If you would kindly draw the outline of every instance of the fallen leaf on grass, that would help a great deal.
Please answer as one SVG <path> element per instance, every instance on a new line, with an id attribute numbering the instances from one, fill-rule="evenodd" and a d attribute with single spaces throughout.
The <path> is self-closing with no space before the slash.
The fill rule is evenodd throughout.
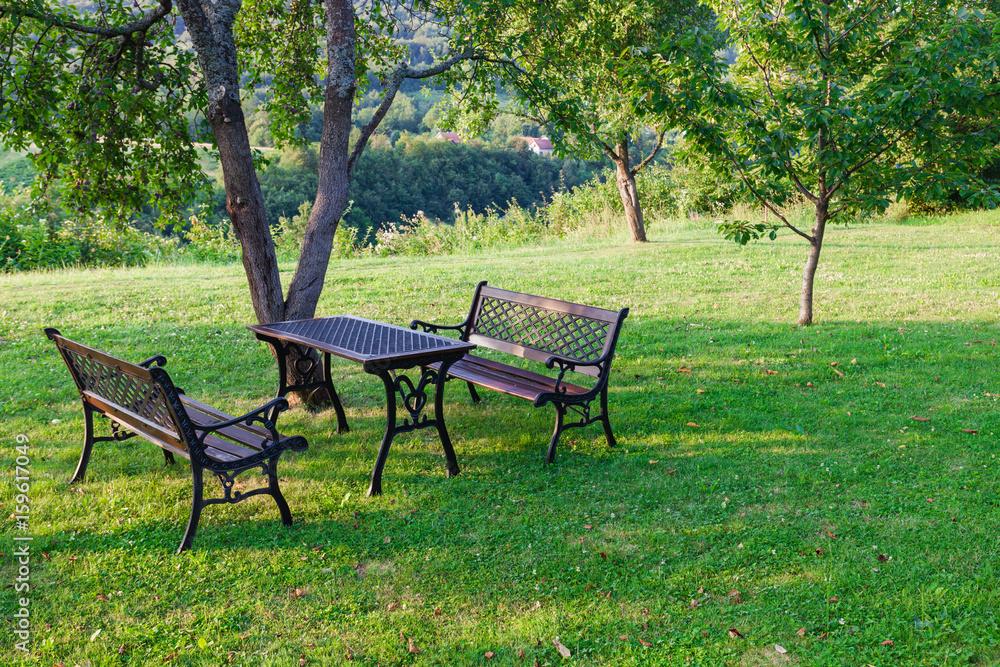
<path id="1" fill-rule="evenodd" d="M 523 660 L 525 656 L 525 653 L 523 648 L 519 648 L 517 654 L 519 659 Z"/>
<path id="2" fill-rule="evenodd" d="M 745 639 L 744 635 L 734 628 L 730 628 L 728 631 L 729 636 L 732 638 L 736 638 Z"/>
<path id="3" fill-rule="evenodd" d="M 97 594 L 96 597 L 98 599 L 105 602 L 109 601 L 109 599 L 106 595 L 102 594 Z"/>
<path id="4" fill-rule="evenodd" d="M 823 640 L 827 638 L 829 633 L 825 632 L 818 636 L 818 639 Z"/>
<path id="5" fill-rule="evenodd" d="M 619 635 L 618 638 L 619 640 L 623 640 L 623 641 L 628 639 L 628 635 Z"/>
<path id="6" fill-rule="evenodd" d="M 647 648 L 651 648 L 652 644 L 649 642 L 641 638 L 638 639 L 638 640 L 642 646 L 646 647 Z"/>
<path id="7" fill-rule="evenodd" d="M 692 373 L 691 369 L 683 366 L 679 368 L 678 368 L 676 372 L 679 373 Z"/>
<path id="8" fill-rule="evenodd" d="M 881 645 L 886 646 L 893 646 L 894 644 L 893 640 L 886 640 L 882 642 L 881 641 Z"/>
<path id="9" fill-rule="evenodd" d="M 307 591 L 303 589 L 298 588 L 294 590 L 294 597 L 297 598 L 302 598 L 308 596 L 308 592 Z"/>
<path id="10" fill-rule="evenodd" d="M 807 631 L 805 627 L 802 627 L 796 631 L 796 634 L 800 636 L 800 637 L 804 637 Z"/>
<path id="11" fill-rule="evenodd" d="M 929 418 L 913 415 L 910 419 L 920 422 L 927 422 L 931 420 Z"/>
<path id="12" fill-rule="evenodd" d="M 843 378 L 845 377 L 844 373 L 839 370 L 835 368 L 832 368 L 833 372 L 837 374 L 839 377 Z"/>
<path id="13" fill-rule="evenodd" d="M 415 654 L 419 654 L 422 652 L 419 648 L 415 643 L 414 638 L 408 638 L 408 649 L 409 653 Z"/>
<path id="14" fill-rule="evenodd" d="M 881 562 L 887 562 L 891 559 L 885 554 L 878 554 L 877 559 Z"/>
<path id="15" fill-rule="evenodd" d="M 557 649 L 557 650 L 563 658 L 570 658 L 572 655 L 571 651 L 561 643 L 558 639 L 554 639 L 553 643 Z"/>
<path id="16" fill-rule="evenodd" d="M 168 655 L 164 658 L 162 660 L 163 664 L 172 660 L 177 656 L 177 652 L 175 652 Z"/>
<path id="17" fill-rule="evenodd" d="M 786 650 L 783 646 L 775 644 L 774 647 L 777 653 L 782 654 L 786 654 L 787 652 L 787 648 Z"/>
<path id="18" fill-rule="evenodd" d="M 740 592 L 736 589 L 729 591 L 728 595 L 732 604 L 739 604 L 743 602 L 740 596 Z"/>
<path id="19" fill-rule="evenodd" d="M 882 388 L 886 388 L 886 387 L 885 383 L 881 382 L 876 382 L 872 383 L 874 384 L 881 387 Z"/>
<path id="20" fill-rule="evenodd" d="M 495 656 L 494 652 L 490 651 L 486 651 L 488 652 L 485 652 L 484 657 L 487 659 L 491 659 Z"/>
<path id="21" fill-rule="evenodd" d="M 764 369 L 763 372 L 768 375 L 777 375 L 778 371 L 773 370 L 769 369 Z"/>
<path id="22" fill-rule="evenodd" d="M 977 435 L 980 431 L 973 429 L 961 429 L 962 432 L 965 433 L 973 435 Z"/>
<path id="23" fill-rule="evenodd" d="M 814 388 L 814 386 L 812 382 L 808 382 L 807 381 L 806 386 L 810 388 Z"/>
<path id="24" fill-rule="evenodd" d="M 685 424 L 685 425 L 689 427 L 698 428 L 700 427 L 697 423 L 693 422 L 689 422 Z"/>
<path id="25" fill-rule="evenodd" d="M 833 532 L 829 531 L 824 531 L 824 534 L 828 537 L 834 540 L 838 539 L 837 538 L 835 534 Z"/>
<path id="26" fill-rule="evenodd" d="M 829 602 L 831 603 L 835 603 L 839 601 L 839 597 L 835 596 L 833 596 L 829 598 Z"/>
<path id="27" fill-rule="evenodd" d="M 591 524 L 584 524 L 583 528 L 587 530 L 591 530 L 593 529 L 593 525 Z"/>
<path id="28" fill-rule="evenodd" d="M 387 612 L 391 612 L 398 607 L 398 603 L 392 602 L 394 603 L 389 603 L 386 610 Z"/>
<path id="29" fill-rule="evenodd" d="M 690 609 L 694 609 L 698 607 L 699 606 L 699 602 L 691 598 L 689 606 Z"/>

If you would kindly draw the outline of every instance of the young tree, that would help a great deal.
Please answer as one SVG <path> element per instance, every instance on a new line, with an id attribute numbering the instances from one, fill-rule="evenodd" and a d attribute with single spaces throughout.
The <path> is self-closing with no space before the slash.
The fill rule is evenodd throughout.
<path id="1" fill-rule="evenodd" d="M 998 194 L 975 174 L 997 140 L 997 44 L 994 15 L 948 0 L 863 0 L 758 0 L 751 2 L 720 0 L 714 4 L 720 26 L 738 50 L 737 63 L 727 70 L 697 30 L 653 57 L 659 77 L 638 81 L 636 87 L 652 91 L 647 101 L 654 111 L 671 113 L 685 128 L 691 144 L 708 155 L 725 175 L 735 177 L 782 225 L 808 242 L 810 249 L 804 269 L 798 323 L 805 326 L 813 322 L 814 281 L 827 225 L 883 212 L 894 199 L 957 188 L 976 204 L 994 206 Z M 811 230 L 793 225 L 782 212 L 783 206 L 804 199 L 814 210 Z M 766 227 L 736 221 L 725 230 L 741 242 L 760 235 Z"/>
<path id="2" fill-rule="evenodd" d="M 518 3 L 502 0 L 413 0 L 405 3 L 400 0 L 259 0 L 242 4 L 241 0 L 107 0 L 85 15 L 54 0 L 9 3 L 0 0 L 0 118 L 6 125 L 5 142 L 17 149 L 34 145 L 33 159 L 48 184 L 61 180 L 63 200 L 86 212 L 98 208 L 125 218 L 145 201 L 176 213 L 202 183 L 183 114 L 200 110 L 219 152 L 225 186 L 227 210 L 242 250 L 242 259 L 257 320 L 261 323 L 313 317 L 323 285 L 336 229 L 347 206 L 347 189 L 357 160 L 405 80 L 436 76 L 475 56 L 486 25 L 503 23 L 503 13 Z M 318 190 L 301 247 L 299 263 L 284 295 L 241 103 L 241 76 L 245 73 L 253 83 L 271 75 L 272 96 L 267 108 L 278 143 L 294 141 L 295 125 L 308 119 L 310 100 L 323 101 Z M 431 65 L 411 67 L 409 53 L 392 39 L 402 28 L 435 21 L 448 31 L 447 50 Z M 352 146 L 349 141 L 356 91 L 368 85 L 369 76 L 380 79 L 382 101 Z M 172 24 L 181 17 L 192 51 L 177 42 Z M 290 362 L 291 377 L 299 377 L 299 365 Z"/>
<path id="3" fill-rule="evenodd" d="M 631 49 L 662 44 L 687 31 L 693 25 L 711 26 L 712 16 L 706 8 L 693 0 L 609 0 L 601 3 L 590 0 L 569 0 L 557 3 L 538 3 L 506 26 L 497 26 L 503 32 L 486 62 L 477 63 L 478 68 L 491 71 L 492 78 L 478 77 L 471 85 L 482 84 L 475 91 L 467 82 L 452 96 L 456 105 L 453 120 L 478 129 L 502 111 L 514 113 L 550 129 L 564 151 L 592 159 L 605 155 L 615 166 L 617 184 L 632 241 L 645 242 L 646 237 L 636 177 L 659 153 L 670 122 L 666 114 L 631 104 L 629 80 L 636 64 Z M 647 154 L 635 153 L 637 139 L 647 127 L 654 128 L 656 139 Z M 500 80 L 512 98 L 511 103 L 501 110 L 492 80 Z"/>

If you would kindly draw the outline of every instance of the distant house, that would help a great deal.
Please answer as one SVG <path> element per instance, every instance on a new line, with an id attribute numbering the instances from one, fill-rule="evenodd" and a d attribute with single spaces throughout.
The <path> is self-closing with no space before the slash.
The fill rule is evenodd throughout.
<path id="1" fill-rule="evenodd" d="M 441 131 L 434 137 L 439 140 L 448 141 L 454 143 L 465 143 L 465 141 L 459 134 L 454 132 L 449 132 Z"/>
<path id="2" fill-rule="evenodd" d="M 522 137 L 529 149 L 535 153 L 542 156 L 549 156 L 553 153 L 553 149 L 551 141 L 546 135 L 539 138 L 529 137 Z"/>

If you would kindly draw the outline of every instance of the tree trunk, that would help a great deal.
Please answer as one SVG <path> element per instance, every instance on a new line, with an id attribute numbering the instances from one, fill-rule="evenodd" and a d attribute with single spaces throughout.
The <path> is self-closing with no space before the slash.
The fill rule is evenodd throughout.
<path id="1" fill-rule="evenodd" d="M 348 0 L 327 0 L 325 7 L 327 40 L 327 71 L 324 104 L 324 119 L 320 145 L 318 190 L 306 229 L 297 265 L 284 306 L 284 320 L 308 319 L 315 316 L 330 259 L 334 236 L 346 208 L 350 181 L 349 140 L 356 87 L 355 64 L 355 21 L 353 4 Z M 297 356 L 290 355 L 286 367 L 287 376 L 295 382 L 319 381 L 323 366 L 314 350 L 309 352 L 316 364 L 300 364 Z M 299 393 L 295 402 L 313 411 L 330 405 L 332 398 L 325 389 L 320 388 L 308 393 Z M 310 377 L 304 377 L 300 370 L 312 367 Z"/>
<path id="2" fill-rule="evenodd" d="M 816 203 L 815 218 L 815 225 L 810 238 L 810 250 L 804 269 L 798 321 L 798 325 L 803 326 L 811 325 L 813 321 L 813 300 L 815 275 L 817 270 L 828 216 L 828 210 L 829 206 L 827 202 Z"/>
<path id="3" fill-rule="evenodd" d="M 265 206 L 253 163 L 253 159 L 241 106 L 235 99 L 227 96 L 220 112 L 209 118 L 219 150 L 226 195 L 226 207 L 236 235 L 241 245 L 241 255 L 256 319 L 262 325 L 284 319 L 284 305 L 275 249 L 267 222 Z"/>
<path id="4" fill-rule="evenodd" d="M 214 0 L 211 4 L 193 0 L 177 0 L 177 6 L 191 39 L 204 75 L 209 104 L 206 114 L 219 150 L 227 201 L 227 211 L 241 245 L 243 266 L 246 274 L 255 315 L 259 323 L 269 323 L 280 320 L 284 312 L 283 296 L 273 242 L 267 222 L 264 202 L 254 167 L 245 120 L 240 102 L 236 46 L 232 28 L 241 0 Z"/>
<path id="5" fill-rule="evenodd" d="M 631 238 L 633 242 L 646 242 L 647 240 L 643 223 L 642 210 L 638 195 L 634 173 L 630 170 L 627 140 L 620 140 L 616 147 L 616 155 L 613 159 L 616 165 L 616 176 L 618 189 L 624 208 Z"/>
<path id="6" fill-rule="evenodd" d="M 328 0 L 325 4 L 327 44 L 327 69 L 324 105 L 324 117 L 319 159 L 319 177 L 317 194 L 305 232 L 298 263 L 285 304 L 285 319 L 305 319 L 313 317 L 322 291 L 329 262 L 335 233 L 347 205 L 348 188 L 350 183 L 349 142 L 356 85 L 355 58 L 355 19 L 353 3 L 349 0 Z"/>

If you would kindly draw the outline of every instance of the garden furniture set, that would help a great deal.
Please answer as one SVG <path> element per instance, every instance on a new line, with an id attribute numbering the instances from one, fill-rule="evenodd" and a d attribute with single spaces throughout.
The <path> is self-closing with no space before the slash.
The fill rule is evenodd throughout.
<path id="1" fill-rule="evenodd" d="M 481 401 L 475 387 L 487 388 L 533 402 L 535 408 L 553 403 L 557 418 L 545 460 L 553 462 L 560 435 L 567 429 L 601 422 L 609 446 L 616 444 L 608 415 L 608 385 L 615 348 L 628 308 L 614 311 L 489 287 L 485 281 L 477 285 L 468 317 L 458 325 L 438 325 L 414 319 L 409 329 L 349 315 L 248 326 L 259 339 L 271 345 L 278 363 L 279 385 L 276 399 L 238 418 L 193 399 L 172 383 L 161 354 L 135 365 L 61 336 L 55 328 L 44 330 L 60 351 L 84 402 L 85 444 L 72 483 L 84 477 L 94 444 L 139 436 L 161 447 L 167 463 L 173 463 L 175 454 L 190 460 L 193 479 L 192 513 L 178 552 L 191 548 L 202 509 L 210 504 L 235 503 L 262 493 L 273 496 L 285 525 L 292 523 L 290 510 L 279 488 L 275 464 L 284 450 L 304 451 L 308 444 L 302 436 L 284 437 L 276 429 L 277 415 L 288 408 L 286 393 L 324 387 L 333 402 L 339 433 L 348 430 L 346 415 L 331 377 L 331 355 L 361 364 L 364 370 L 381 378 L 386 392 L 386 426 L 371 477 L 369 496 L 382 494 L 381 477 L 395 435 L 435 427 L 445 452 L 447 476 L 458 475 L 459 467 L 444 420 L 443 399 L 446 380 L 465 380 L 474 403 Z M 476 348 L 558 369 L 556 378 L 496 360 L 470 354 Z M 267 485 L 247 492 L 232 489 L 238 474 L 257 468 L 267 477 Z M 203 474 L 206 469 L 217 476 L 223 488 L 223 498 L 203 499 Z M 300 376 L 311 379 L 319 358 L 312 350 L 323 354 L 321 376 L 296 385 L 288 376 L 289 360 Z M 94 436 L 94 415 L 109 419 L 111 436 Z M 586 386 L 572 384 L 564 378 L 571 372 L 590 378 Z M 423 414 L 433 386 L 433 418 Z M 403 371 L 415 368 L 421 373 L 414 383 Z M 399 421 L 397 395 L 406 411 Z"/>

